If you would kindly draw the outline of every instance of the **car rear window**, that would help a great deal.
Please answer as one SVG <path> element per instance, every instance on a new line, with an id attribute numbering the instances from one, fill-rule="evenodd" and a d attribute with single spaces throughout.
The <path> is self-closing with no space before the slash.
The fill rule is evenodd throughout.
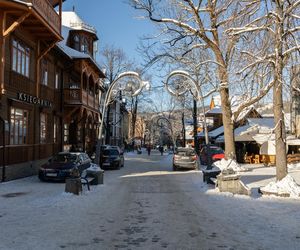
<path id="1" fill-rule="evenodd" d="M 77 156 L 73 154 L 57 154 L 59 155 L 55 155 L 52 159 L 52 162 L 62 163 L 69 162 L 75 162 L 77 160 Z"/>
<path id="2" fill-rule="evenodd" d="M 110 155 L 115 156 L 119 155 L 119 151 L 116 149 L 106 149 L 105 151 L 104 149 L 103 155 L 108 156 Z"/>
<path id="3" fill-rule="evenodd" d="M 191 150 L 181 150 L 183 151 L 179 150 L 175 153 L 178 155 L 183 156 L 191 156 L 195 155 L 195 151 Z"/>
<path id="4" fill-rule="evenodd" d="M 218 149 L 214 148 L 213 150 L 212 148 L 212 152 L 215 154 L 223 154 L 224 153 L 223 149 L 219 148 Z"/>

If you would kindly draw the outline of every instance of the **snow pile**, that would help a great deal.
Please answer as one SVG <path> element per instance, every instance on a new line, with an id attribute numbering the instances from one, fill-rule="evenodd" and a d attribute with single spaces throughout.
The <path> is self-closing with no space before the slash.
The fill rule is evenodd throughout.
<path id="1" fill-rule="evenodd" d="M 100 166 L 94 163 L 91 163 L 89 168 L 86 169 L 89 171 L 97 171 L 95 172 L 100 171 L 101 171 L 101 170 Z"/>
<path id="2" fill-rule="evenodd" d="M 300 162 L 296 163 L 291 163 L 287 165 L 289 170 L 300 170 Z"/>
<path id="3" fill-rule="evenodd" d="M 262 188 L 261 189 L 262 192 L 267 192 L 272 194 L 272 193 L 280 195 L 283 194 L 289 194 L 291 198 L 292 197 L 299 197 L 300 193 L 300 186 L 298 186 L 294 179 L 289 175 L 288 175 L 280 181 L 271 182 L 266 186 Z"/>
<path id="4" fill-rule="evenodd" d="M 214 162 L 212 165 L 217 168 L 221 170 L 222 171 L 228 169 L 232 169 L 237 172 L 245 171 L 246 169 L 238 164 L 235 160 L 229 159 L 227 160 L 223 158 L 219 161 Z"/>

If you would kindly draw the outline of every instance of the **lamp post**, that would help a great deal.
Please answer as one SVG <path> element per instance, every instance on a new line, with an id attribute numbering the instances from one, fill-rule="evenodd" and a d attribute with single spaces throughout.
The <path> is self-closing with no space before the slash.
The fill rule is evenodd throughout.
<path id="1" fill-rule="evenodd" d="M 96 152 L 95 162 L 99 164 L 100 158 L 100 154 L 101 142 L 103 126 L 106 109 L 113 95 L 117 96 L 118 92 L 121 91 L 123 95 L 137 96 L 141 92 L 144 87 L 148 87 L 149 86 L 149 82 L 143 82 L 138 73 L 132 71 L 128 71 L 128 72 L 121 73 L 110 85 L 106 94 L 102 110 L 102 118 L 100 122 L 100 124 L 97 141 Z"/>
<path id="2" fill-rule="evenodd" d="M 205 142 L 208 148 L 208 154 L 209 154 L 209 141 L 208 134 L 206 119 L 205 114 L 205 110 L 204 101 L 200 85 L 194 80 L 188 72 L 180 70 L 175 70 L 169 74 L 165 83 L 165 87 L 170 94 L 175 96 L 177 97 L 185 94 L 189 91 L 191 92 L 195 99 L 197 99 L 201 104 L 204 117 L 203 125 L 204 125 L 205 138 Z M 210 169 L 211 167 L 210 155 L 209 155 L 208 156 L 208 164 L 207 168 Z"/>

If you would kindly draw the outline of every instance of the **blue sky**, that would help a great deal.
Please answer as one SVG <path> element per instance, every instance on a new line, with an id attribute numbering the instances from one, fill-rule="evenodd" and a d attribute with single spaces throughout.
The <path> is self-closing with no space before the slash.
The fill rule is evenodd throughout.
<path id="1" fill-rule="evenodd" d="M 75 6 L 75 11 L 86 23 L 95 27 L 99 38 L 98 45 L 101 52 L 106 44 L 111 44 L 118 48 L 122 48 L 128 57 L 141 63 L 141 58 L 136 51 L 136 48 L 139 42 L 139 38 L 154 31 L 153 25 L 152 25 L 149 20 L 143 20 L 135 18 L 141 14 L 123 1 L 125 0 L 66 0 L 63 5 L 63 11 L 71 11 Z"/>
<path id="2" fill-rule="evenodd" d="M 113 45 L 117 48 L 122 48 L 130 60 L 133 59 L 137 62 L 137 65 L 142 64 L 142 59 L 136 50 L 141 37 L 150 34 L 156 33 L 154 25 L 148 20 L 137 18 L 143 14 L 134 9 L 122 0 L 66 0 L 63 5 L 63 11 L 72 11 L 74 5 L 75 11 L 81 18 L 86 23 L 96 28 L 99 40 L 98 43 L 99 52 L 101 53 L 105 45 Z M 163 99 L 167 100 L 170 96 L 162 87 L 158 89 L 155 89 L 149 93 L 152 99 L 155 100 L 159 99 L 158 103 L 162 103 Z M 152 75 L 151 86 L 162 86 L 162 79 L 156 76 L 155 71 L 154 73 L 151 68 L 147 73 L 148 75 Z M 100 56 L 98 52 L 97 60 L 101 64 Z M 158 95 L 158 91 L 164 96 L 164 97 Z"/>

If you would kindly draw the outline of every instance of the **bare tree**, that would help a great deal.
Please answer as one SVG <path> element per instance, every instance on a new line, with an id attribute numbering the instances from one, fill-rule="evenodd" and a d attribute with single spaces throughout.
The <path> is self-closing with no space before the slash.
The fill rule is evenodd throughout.
<path id="1" fill-rule="evenodd" d="M 225 144 L 225 153 L 227 158 L 236 158 L 233 132 L 234 122 L 229 95 L 230 81 L 230 68 L 236 45 L 238 41 L 236 37 L 227 35 L 226 30 L 230 27 L 235 27 L 239 24 L 243 23 L 246 17 L 253 11 L 254 5 L 244 3 L 244 1 L 226 0 L 210 0 L 204 1 L 200 0 L 196 1 L 188 0 L 170 0 L 166 1 L 152 0 L 131 0 L 130 2 L 133 7 L 139 10 L 146 12 L 149 19 L 162 27 L 161 33 L 158 38 L 164 37 L 163 42 L 171 47 L 176 45 L 185 41 L 186 54 L 192 50 L 202 48 L 208 49 L 210 57 L 200 63 L 203 65 L 207 64 L 216 66 L 216 74 L 218 78 L 218 88 L 221 98 L 223 117 Z"/>
<path id="2" fill-rule="evenodd" d="M 299 54 L 300 45 L 298 44 L 300 27 L 300 16 L 298 15 L 300 10 L 300 0 L 295 0 L 284 1 L 282 0 L 263 0 L 259 1 L 248 1 L 248 5 L 254 2 L 255 7 L 252 15 L 244 26 L 233 28 L 227 30 L 232 36 L 237 37 L 251 38 L 261 45 L 255 49 L 241 51 L 251 62 L 240 71 L 245 74 L 255 68 L 264 66 L 268 70 L 267 74 L 272 76 L 268 86 L 273 86 L 273 105 L 275 126 L 276 156 L 276 172 L 277 180 L 281 180 L 286 176 L 287 172 L 286 145 L 286 135 L 283 110 L 283 88 L 287 71 L 287 67 L 291 66 L 296 62 L 294 61 Z"/>
<path id="3" fill-rule="evenodd" d="M 109 85 L 113 83 L 118 76 L 120 74 L 126 71 L 132 67 L 132 62 L 128 59 L 126 55 L 122 49 L 116 48 L 113 46 L 106 46 L 103 51 L 102 54 L 102 65 L 104 65 L 106 73 L 107 80 L 107 84 Z M 110 123 L 110 117 L 111 105 L 108 105 L 107 109 L 106 124 L 105 143 L 108 144 L 110 143 L 110 125 L 114 125 Z M 122 97 L 122 93 L 118 93 L 118 97 L 117 95 L 116 98 L 120 98 Z M 115 99 L 112 99 L 112 103 L 115 102 Z M 101 115 L 105 116 L 105 113 Z"/>

